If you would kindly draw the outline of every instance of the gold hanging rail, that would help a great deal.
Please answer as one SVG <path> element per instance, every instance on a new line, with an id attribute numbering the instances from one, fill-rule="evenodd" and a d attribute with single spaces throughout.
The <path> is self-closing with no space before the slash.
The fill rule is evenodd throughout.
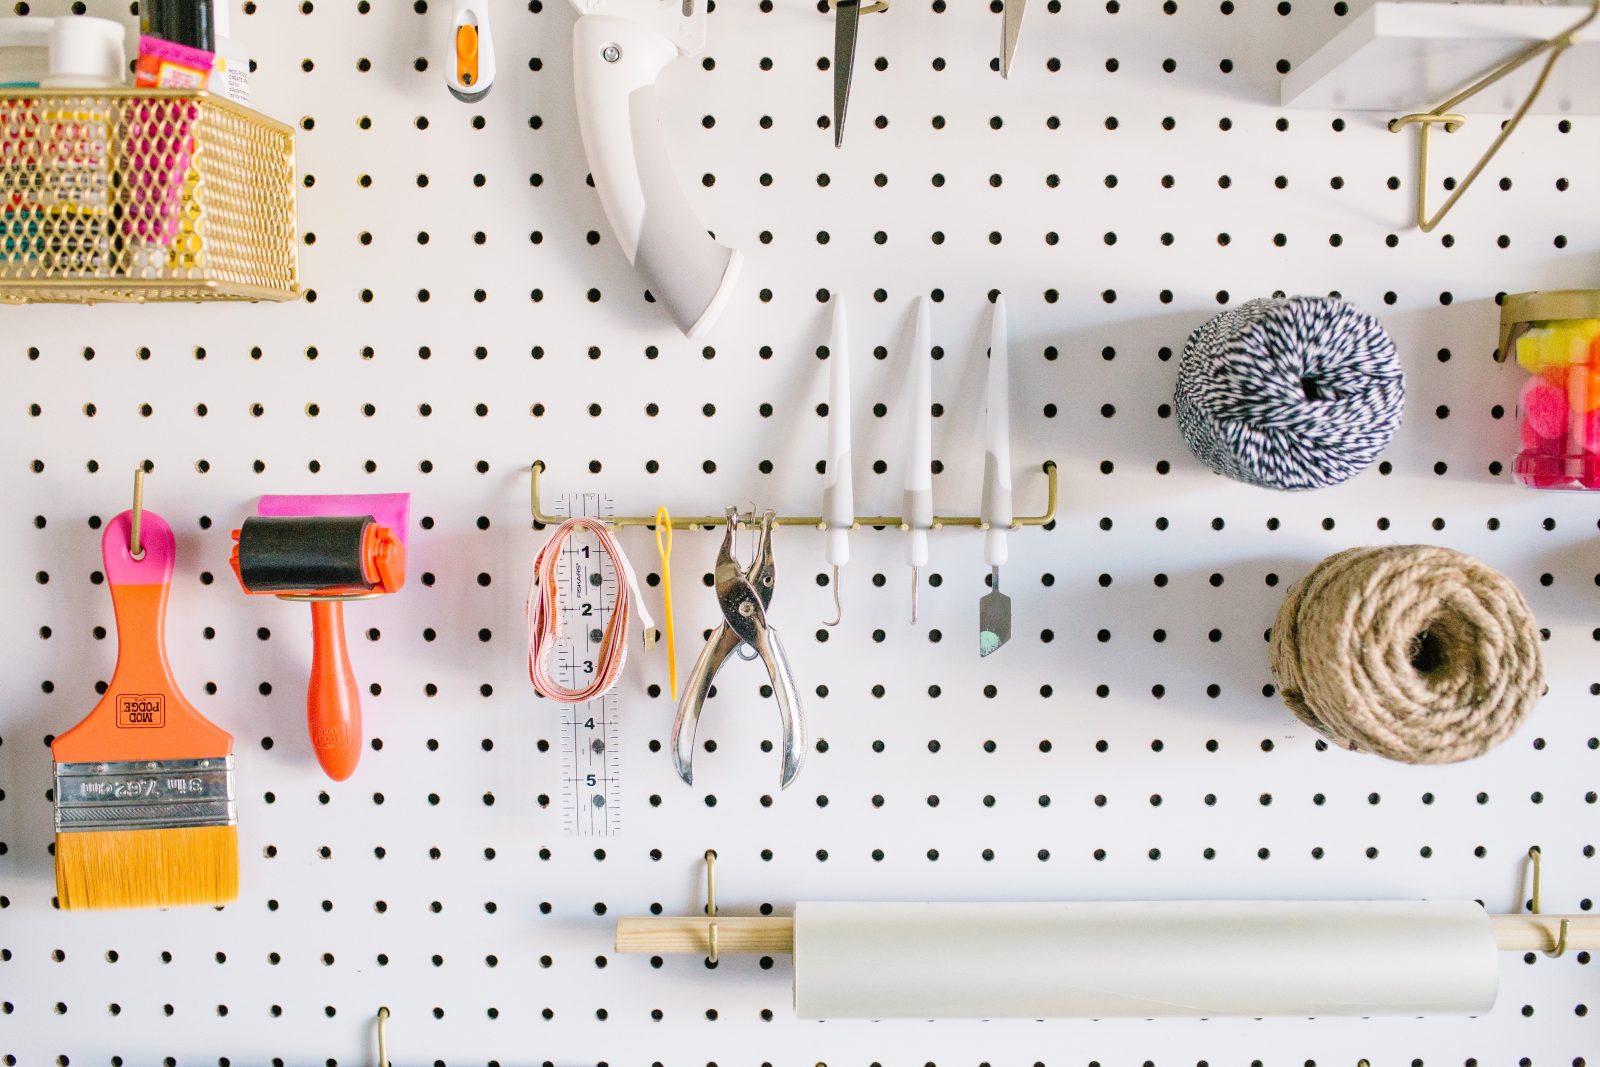
<path id="1" fill-rule="evenodd" d="M 1431 232 L 1463 196 L 1518 127 L 1541 93 L 1555 65 L 1565 51 L 1576 43 L 1578 35 L 1600 16 L 1600 0 L 1592 0 L 1588 14 L 1557 36 L 1530 46 L 1429 112 L 1409 114 L 1392 119 L 1387 126 L 1391 132 L 1400 132 L 1409 125 L 1416 125 L 1419 132 L 1416 192 L 1417 225 L 1423 233 Z M 1502 127 L 1500 133 L 1434 215 L 1428 215 L 1428 186 L 1430 155 L 1430 135 L 1432 126 L 1442 124 L 1447 133 L 1453 133 L 1466 123 L 1466 118 L 1453 109 L 1546 52 L 1549 56 L 1524 101 Z"/>
<path id="2" fill-rule="evenodd" d="M 1047 479 L 1047 496 L 1045 512 L 1038 515 L 1015 517 L 1011 529 L 1046 525 L 1054 521 L 1058 507 L 1058 474 L 1055 460 L 1046 460 L 1041 467 Z M 535 460 L 531 468 L 531 512 L 535 523 L 544 526 L 560 525 L 566 516 L 548 514 L 543 510 L 541 500 L 541 476 L 547 468 L 542 460 Z M 721 529 L 726 522 L 726 515 L 710 516 L 673 517 L 670 524 L 673 530 Z M 933 529 L 952 527 L 987 529 L 987 524 L 975 516 L 934 516 Z M 900 516 L 865 516 L 855 519 L 851 529 L 866 527 L 909 529 Z M 773 523 L 778 526 L 811 527 L 824 531 L 829 528 L 821 516 L 777 516 Z M 646 516 L 619 516 L 603 520 L 615 527 L 656 527 L 657 516 Z"/>

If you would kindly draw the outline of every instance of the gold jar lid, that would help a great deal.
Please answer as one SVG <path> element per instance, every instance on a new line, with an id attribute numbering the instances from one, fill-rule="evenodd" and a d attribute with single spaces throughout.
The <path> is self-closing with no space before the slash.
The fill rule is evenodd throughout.
<path id="1" fill-rule="evenodd" d="M 1508 359 L 1515 339 L 1525 331 L 1523 327 L 1538 322 L 1591 319 L 1600 319 L 1600 289 L 1576 289 L 1541 291 L 1506 295 L 1502 300 L 1500 323 L 1499 346 L 1496 356 L 1497 361 L 1503 362 Z"/>

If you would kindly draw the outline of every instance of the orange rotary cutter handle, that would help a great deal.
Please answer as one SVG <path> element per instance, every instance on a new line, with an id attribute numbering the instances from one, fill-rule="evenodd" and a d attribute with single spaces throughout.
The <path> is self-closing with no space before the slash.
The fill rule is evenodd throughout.
<path id="1" fill-rule="evenodd" d="M 175 540 L 171 528 L 157 513 L 142 511 L 141 556 L 136 560 L 130 551 L 132 511 L 124 512 L 107 522 L 102 538 L 105 574 L 113 602 L 117 631 L 117 660 L 114 675 L 97 705 L 82 721 L 56 738 L 51 747 L 56 763 L 83 763 L 116 760 L 189 759 L 197 752 L 231 754 L 233 738 L 226 731 L 203 718 L 182 695 L 170 669 L 164 638 L 165 617 L 175 557 Z"/>
<path id="2" fill-rule="evenodd" d="M 230 562 L 245 592 L 310 602 L 312 615 L 313 651 L 307 698 L 307 720 L 312 747 L 323 770 L 336 782 L 349 779 L 360 759 L 362 732 L 359 690 L 350 660 L 342 615 L 345 600 L 370 598 L 398 591 L 405 582 L 405 545 L 398 535 L 367 516 L 357 517 L 251 517 L 235 533 Z"/>
<path id="3" fill-rule="evenodd" d="M 481 100 L 493 85 L 496 72 L 493 37 L 489 20 L 490 0 L 454 0 L 454 10 L 447 44 L 448 50 L 443 67 L 447 88 L 458 99 L 471 104 Z"/>

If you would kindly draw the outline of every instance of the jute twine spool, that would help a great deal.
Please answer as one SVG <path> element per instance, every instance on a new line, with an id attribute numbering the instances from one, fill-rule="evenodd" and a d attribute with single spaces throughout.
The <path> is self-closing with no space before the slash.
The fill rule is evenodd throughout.
<path id="1" fill-rule="evenodd" d="M 1352 549 L 1329 556 L 1290 589 L 1275 621 L 1270 642 L 1271 670 L 1286 705 L 1304 722 L 1339 746 L 1413 764 L 1451 763 L 1480 756 L 1513 733 L 1544 691 L 1540 636 L 1525 600 L 1509 580 L 1470 555 L 1439 547 L 1414 545 Z"/>

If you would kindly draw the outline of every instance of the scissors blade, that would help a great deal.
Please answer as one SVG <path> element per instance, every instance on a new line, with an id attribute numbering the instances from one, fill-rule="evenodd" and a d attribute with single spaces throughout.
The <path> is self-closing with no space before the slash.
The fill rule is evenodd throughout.
<path id="1" fill-rule="evenodd" d="M 1025 12 L 1027 0 L 1004 0 L 1002 68 L 1002 76 L 1007 79 L 1011 70 Z"/>
<path id="2" fill-rule="evenodd" d="M 842 146 L 846 116 L 854 66 L 860 13 L 860 0 L 837 0 L 835 7 L 836 21 L 835 48 L 833 71 L 833 120 L 836 148 Z"/>

